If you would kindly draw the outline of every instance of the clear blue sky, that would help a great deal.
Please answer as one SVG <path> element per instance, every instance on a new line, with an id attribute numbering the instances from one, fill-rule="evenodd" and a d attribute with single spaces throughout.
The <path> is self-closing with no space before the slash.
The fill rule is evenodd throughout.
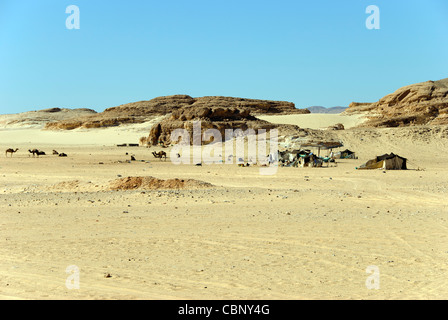
<path id="1" fill-rule="evenodd" d="M 291 101 L 299 108 L 315 105 L 330 106 L 346 106 L 353 101 L 374 101 L 404 85 L 448 77 L 448 0 L 339 0 L 302 1 L 224 0 L 113 1 L 97 0 L 0 0 L 0 113 L 14 113 L 51 107 L 90 108 L 101 111 L 108 107 L 173 94 L 187 94 L 195 97 L 217 95 Z M 368 5 L 377 5 L 380 10 L 380 30 L 368 30 L 364 24 L 368 16 L 365 11 Z M 66 29 L 66 7 L 73 4 L 80 8 L 80 30 Z"/>

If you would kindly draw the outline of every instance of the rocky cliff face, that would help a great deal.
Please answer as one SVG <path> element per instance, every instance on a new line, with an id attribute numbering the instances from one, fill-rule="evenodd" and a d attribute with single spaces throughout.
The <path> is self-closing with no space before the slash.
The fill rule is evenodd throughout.
<path id="1" fill-rule="evenodd" d="M 448 124 L 448 78 L 437 81 L 428 81 L 410 85 L 403 87 L 373 103 L 352 103 L 343 114 L 365 114 L 369 119 L 361 126 L 376 127 L 392 127 L 416 125 L 439 125 Z"/>
<path id="2" fill-rule="evenodd" d="M 215 96 L 195 98 L 185 95 L 174 95 L 172 96 L 159 97 L 148 101 L 143 101 L 126 104 L 106 109 L 105 111 L 97 114 L 86 117 L 50 123 L 45 127 L 48 129 L 72 129 L 80 127 L 89 128 L 115 126 L 130 123 L 139 123 L 147 121 L 157 116 L 167 115 L 185 107 L 189 107 L 193 109 L 204 110 L 201 108 L 236 108 L 239 110 L 246 110 L 254 115 L 261 114 L 292 114 L 311 113 L 306 109 L 296 109 L 294 103 L 282 101 L 261 100 Z"/>
<path id="3" fill-rule="evenodd" d="M 215 107 L 228 108 L 232 107 L 242 109 L 248 108 L 252 114 L 278 114 L 301 113 L 311 113 L 306 109 L 296 109 L 294 103 L 282 101 L 261 100 L 229 97 L 217 96 L 210 96 L 195 98 L 185 95 L 172 95 L 174 96 L 159 97 L 151 100 L 132 103 L 127 104 L 112 108 L 106 109 L 104 113 L 116 112 L 139 115 L 140 114 L 165 115 L 186 106 L 198 108 L 206 107 L 210 108 Z"/>

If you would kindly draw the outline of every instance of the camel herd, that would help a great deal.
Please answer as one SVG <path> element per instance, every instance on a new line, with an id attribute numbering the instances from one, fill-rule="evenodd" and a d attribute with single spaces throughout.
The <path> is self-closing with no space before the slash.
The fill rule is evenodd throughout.
<path id="1" fill-rule="evenodd" d="M 38 157 L 46 154 L 44 151 L 36 149 L 35 149 L 30 150 L 29 148 L 28 152 L 31 154 L 28 156 Z M 160 159 L 164 158 L 166 162 L 167 156 L 166 152 L 162 151 L 158 152 L 153 151 L 155 152 L 152 152 L 155 158 L 159 158 Z M 9 152 L 11 155 L 10 154 L 11 158 L 13 154 L 19 150 L 18 148 L 14 149 L 10 148 L 8 148 L 5 153 L 6 158 Z M 53 150 L 52 154 L 61 157 L 67 157 L 67 154 L 63 153 L 59 153 L 58 151 L 54 150 Z M 135 160 L 135 157 L 130 157 L 134 159 L 131 160 Z"/>
<path id="2" fill-rule="evenodd" d="M 45 152 L 37 149 L 31 149 L 33 150 L 28 150 L 29 154 L 30 152 L 29 156 L 38 157 L 46 154 Z M 17 147 L 16 149 L 8 148 L 5 153 L 6 158 L 9 152 L 11 155 L 9 156 L 13 157 L 11 156 L 19 150 Z M 57 155 L 60 157 L 67 157 L 67 154 L 63 153 L 60 153 L 55 150 L 53 150 L 53 155 Z"/>
<path id="3" fill-rule="evenodd" d="M 328 162 L 335 162 L 334 157 L 320 157 L 315 155 L 309 150 L 295 150 L 293 151 L 281 151 L 278 153 L 280 166 L 307 167 L 305 166 L 314 167 L 322 167 L 323 163 L 326 162 L 328 167 Z M 152 153 L 154 157 L 161 160 L 163 159 L 166 161 L 167 157 L 167 153 L 164 151 L 158 151 L 160 152 L 153 151 Z M 33 149 L 32 150 L 28 150 L 29 156 L 38 157 L 46 154 L 43 150 Z M 11 158 L 19 149 L 8 148 L 5 152 L 5 156 L 7 157 L 9 152 Z M 61 157 L 67 157 L 67 154 L 63 153 L 53 150 L 51 154 Z M 242 164 L 243 160 L 242 158 L 238 158 L 240 163 L 237 165 L 244 167 L 249 166 L 249 163 L 245 164 Z M 272 162 L 271 155 L 267 155 L 269 164 Z M 135 155 L 131 155 L 131 161 L 136 161 Z M 178 159 L 181 154 L 177 154 Z M 228 159 L 230 162 L 232 155 Z M 199 166 L 202 164 L 197 164 L 195 165 Z"/>

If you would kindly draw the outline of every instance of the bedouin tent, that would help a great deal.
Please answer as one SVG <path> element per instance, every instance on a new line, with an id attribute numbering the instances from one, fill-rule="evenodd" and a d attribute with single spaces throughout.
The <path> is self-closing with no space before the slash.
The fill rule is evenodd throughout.
<path id="1" fill-rule="evenodd" d="M 350 158 L 354 158 L 355 156 L 355 152 L 351 151 L 347 149 L 343 151 L 341 151 L 341 158 L 346 159 Z"/>
<path id="2" fill-rule="evenodd" d="M 364 164 L 355 169 L 373 169 L 396 170 L 406 170 L 407 168 L 406 163 L 407 159 L 391 153 L 392 154 L 386 154 L 378 156 L 374 159 L 368 161 Z"/>

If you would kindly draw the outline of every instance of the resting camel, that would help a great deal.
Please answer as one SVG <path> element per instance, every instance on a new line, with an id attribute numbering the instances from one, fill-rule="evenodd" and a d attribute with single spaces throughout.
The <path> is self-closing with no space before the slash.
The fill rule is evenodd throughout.
<path id="1" fill-rule="evenodd" d="M 55 150 L 53 150 L 53 155 L 58 155 L 59 153 Z"/>
<path id="2" fill-rule="evenodd" d="M 6 150 L 5 155 L 6 157 L 8 153 L 11 153 L 11 158 L 13 154 L 14 153 L 16 152 L 20 149 L 16 148 L 15 150 L 11 148 L 10 148 Z"/>
<path id="3" fill-rule="evenodd" d="M 154 151 L 154 152 L 151 153 L 153 154 L 155 158 L 160 158 L 161 160 L 163 156 L 165 159 L 166 162 L 166 152 L 163 151 L 157 152 Z"/>
<path id="4" fill-rule="evenodd" d="M 32 150 L 28 150 L 32 155 L 33 153 L 33 158 L 36 154 L 39 158 L 40 155 L 46 155 L 44 151 L 39 151 L 38 149 L 34 149 Z"/>

